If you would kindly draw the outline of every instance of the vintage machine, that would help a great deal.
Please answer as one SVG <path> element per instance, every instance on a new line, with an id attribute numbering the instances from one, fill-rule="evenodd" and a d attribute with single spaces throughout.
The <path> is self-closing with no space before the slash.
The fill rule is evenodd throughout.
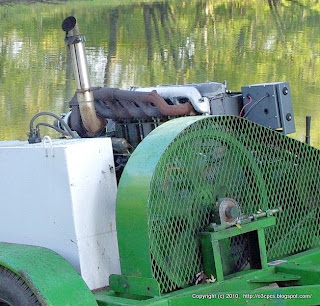
<path id="1" fill-rule="evenodd" d="M 133 87 L 127 90 L 111 88 L 92 88 L 89 81 L 84 44 L 84 36 L 80 34 L 75 17 L 67 17 L 62 26 L 73 61 L 77 90 L 70 103 L 70 112 L 60 117 L 49 112 L 38 113 L 30 121 L 29 142 L 8 141 L 0 143 L 0 168 L 2 172 L 0 200 L 3 212 L 0 227 L 0 305 L 191 305 L 200 303 L 225 305 L 242 304 L 320 304 L 320 190 L 320 150 L 286 136 L 295 131 L 290 89 L 288 82 L 243 85 L 241 92 L 231 92 L 225 83 L 214 82 L 180 85 L 160 85 L 152 87 Z M 40 133 L 43 125 L 51 127 L 64 136 L 54 140 Z M 56 123 L 50 124 L 38 121 L 41 116 L 52 116 Z"/>

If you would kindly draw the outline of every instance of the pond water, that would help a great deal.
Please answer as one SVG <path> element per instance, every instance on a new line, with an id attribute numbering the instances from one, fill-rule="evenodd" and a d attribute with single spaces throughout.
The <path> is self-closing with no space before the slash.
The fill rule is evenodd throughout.
<path id="1" fill-rule="evenodd" d="M 222 82 L 226 80 L 230 90 L 239 91 L 243 85 L 278 81 L 289 81 L 291 87 L 297 132 L 291 136 L 304 142 L 305 130 L 305 115 L 312 115 L 312 127 L 311 144 L 320 148 L 320 91 L 320 43 L 319 39 L 320 7 L 319 1 L 248 0 L 238 1 L 234 0 L 142 1 L 108 1 L 94 0 L 90 1 L 67 1 L 54 3 L 10 4 L 0 4 L 0 140 L 27 139 L 29 120 L 36 112 L 48 110 L 59 114 L 68 111 L 68 102 L 74 93 L 75 84 L 67 55 L 61 23 L 69 15 L 76 15 L 80 30 L 85 35 L 90 77 L 92 86 L 107 86 L 128 89 L 131 85 L 146 86 L 161 84 L 177 84 L 212 81 Z"/>

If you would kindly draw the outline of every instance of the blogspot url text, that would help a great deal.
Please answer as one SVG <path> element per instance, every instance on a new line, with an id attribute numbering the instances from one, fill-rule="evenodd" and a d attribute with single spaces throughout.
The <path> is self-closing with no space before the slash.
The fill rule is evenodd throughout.
<path id="1" fill-rule="evenodd" d="M 225 293 L 220 293 L 218 294 L 192 294 L 192 298 L 195 299 L 247 299 L 251 300 L 252 299 L 308 299 L 312 298 L 312 294 L 257 294 L 259 293 L 251 294 L 247 294 Z"/>

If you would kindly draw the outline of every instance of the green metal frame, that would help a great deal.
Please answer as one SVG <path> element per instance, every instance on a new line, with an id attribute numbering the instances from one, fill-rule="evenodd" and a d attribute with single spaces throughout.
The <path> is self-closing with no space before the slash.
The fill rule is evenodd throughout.
<path id="1" fill-rule="evenodd" d="M 320 195 L 318 191 L 310 191 L 311 186 L 316 186 L 319 181 L 319 172 L 320 166 L 319 151 L 297 141 L 238 117 L 197 117 L 179 118 L 165 123 L 150 134 L 137 148 L 126 166 L 119 185 L 117 205 L 117 224 L 122 276 L 111 276 L 111 290 L 108 294 L 101 292 L 95 295 L 100 305 L 113 304 L 175 304 L 179 305 L 203 303 L 212 303 L 212 301 L 192 298 L 192 294 L 204 295 L 208 294 L 223 295 L 225 299 L 215 298 L 214 303 L 230 305 L 230 300 L 225 297 L 227 293 L 237 294 L 233 300 L 240 304 L 301 304 L 301 299 L 286 299 L 282 297 L 254 298 L 252 294 L 262 292 L 261 294 L 312 294 L 311 298 L 304 301 L 308 304 L 320 304 L 319 258 L 319 248 L 309 253 L 308 248 L 320 247 L 317 228 L 320 213 L 315 203 L 319 203 Z M 231 146 L 233 160 L 227 161 L 234 168 L 234 160 L 241 166 L 248 166 L 254 177 L 247 187 L 257 186 L 255 200 L 240 201 L 245 214 L 254 214 L 257 210 L 281 207 L 282 211 L 277 219 L 277 226 L 264 230 L 275 223 L 275 217 L 270 217 L 243 225 L 240 230 L 236 227 L 203 233 L 203 243 L 206 249 L 204 256 L 209 264 L 204 263 L 205 275 L 213 274 L 217 279 L 216 283 L 185 287 L 191 284 L 176 282 L 177 286 L 185 289 L 171 290 L 170 285 L 163 290 L 161 282 L 153 273 L 164 266 L 158 258 L 157 266 L 152 264 L 155 259 L 150 240 L 153 233 L 149 229 L 151 223 L 162 219 L 161 211 L 156 209 L 148 216 L 148 201 L 152 202 L 151 187 L 161 186 L 161 182 L 153 181 L 158 167 L 169 165 L 174 169 L 174 173 L 161 172 L 160 176 L 165 179 L 172 174 L 171 181 L 178 180 L 174 188 L 180 191 L 178 182 L 182 181 L 183 173 L 178 171 L 179 164 L 170 163 L 170 158 L 176 158 L 175 154 L 169 155 L 168 151 L 182 152 L 184 159 L 193 162 L 191 155 L 196 151 L 180 150 L 180 139 L 186 140 L 190 146 L 198 146 L 195 140 L 201 133 L 202 139 L 212 139 L 221 143 L 225 143 Z M 228 271 L 228 262 L 224 263 L 225 251 L 229 247 L 224 245 L 224 239 L 239 235 L 249 235 L 258 256 L 250 270 L 244 270 L 236 273 Z M 196 203 L 198 193 L 206 205 L 212 201 L 213 195 L 225 196 L 215 192 L 208 192 L 205 180 L 201 188 L 193 188 L 189 198 Z M 168 196 L 169 202 L 153 201 L 169 210 L 167 206 L 177 204 L 176 215 L 180 215 L 185 206 L 179 198 L 176 203 Z M 196 184 L 197 177 L 190 172 L 183 190 Z M 275 282 L 288 287 L 270 288 L 263 288 Z M 268 265 L 267 260 L 281 259 L 280 264 Z M 171 252 L 160 244 L 159 253 Z M 311 256 L 310 268 L 303 263 Z M 301 252 L 294 260 L 288 255 Z M 240 183 L 239 189 L 245 194 L 246 188 Z M 310 216 L 316 216 L 316 222 L 312 225 Z M 200 161 L 194 169 L 195 174 L 201 166 Z M 189 263 L 183 261 L 186 257 L 181 256 L 182 266 Z M 179 240 L 175 246 L 182 249 Z M 301 264 L 297 265 L 295 260 L 301 260 Z M 157 227 L 156 231 L 161 232 L 161 227 Z M 223 175 L 218 180 L 227 179 Z M 225 164 L 221 164 L 221 173 Z M 287 235 L 292 241 L 286 241 Z M 168 278 L 175 277 L 167 273 Z M 188 221 L 188 216 L 182 215 Z"/>
<path id="2" fill-rule="evenodd" d="M 0 243 L 0 265 L 10 270 L 22 279 L 26 283 L 36 296 L 42 305 L 82 305 L 86 306 L 93 305 L 97 305 L 93 295 L 81 277 L 71 265 L 63 258 L 54 252 L 46 248 L 24 245 L 5 243 Z"/>
<path id="3" fill-rule="evenodd" d="M 202 246 L 202 252 L 205 275 L 215 275 L 218 281 L 223 281 L 225 277 L 225 270 L 229 270 L 228 263 L 224 266 L 222 257 L 229 257 L 228 252 L 222 252 L 223 241 L 231 237 L 251 233 L 258 233 L 256 238 L 252 234 L 250 241 L 252 250 L 255 249 L 260 254 L 255 254 L 255 262 L 253 263 L 254 267 L 262 269 L 267 268 L 267 258 L 265 241 L 264 228 L 275 225 L 275 217 L 267 217 L 260 220 L 253 221 L 250 223 L 245 224 L 240 227 L 232 227 L 217 231 L 210 227 L 207 227 L 204 232 L 200 233 L 200 235 Z"/>
<path id="4" fill-rule="evenodd" d="M 193 226 L 197 220 L 188 217 L 189 207 L 198 209 L 195 203 L 201 203 L 201 213 L 217 199 L 226 196 L 219 186 L 226 180 L 225 188 L 232 186 L 236 189 L 236 198 L 245 214 L 252 213 L 259 209 L 265 210 L 281 206 L 282 210 L 281 217 L 277 218 L 277 226 L 266 230 L 258 229 L 256 233 L 260 248 L 261 268 L 265 268 L 267 259 L 272 260 L 285 257 L 296 252 L 319 246 L 316 227 L 318 223 L 310 224 L 311 217 L 319 215 L 318 209 L 315 204 L 320 198 L 319 191 L 310 191 L 310 187 L 319 181 L 319 151 L 297 141 L 238 117 L 205 116 L 179 118 L 165 123 L 148 135 L 136 149 L 127 164 L 120 181 L 117 202 L 117 227 L 122 276 L 113 276 L 111 280 L 111 288 L 120 293 L 150 296 L 159 296 L 158 287 L 154 280 L 160 285 L 160 295 L 188 286 L 193 282 L 192 278 L 201 268 L 195 260 L 189 262 L 188 258 L 198 258 L 198 240 L 194 238 Z M 205 146 L 232 152 L 219 164 L 219 151 L 213 151 L 212 156 L 217 153 L 217 161 L 212 157 L 211 162 L 220 172 L 213 184 L 211 179 L 203 179 L 196 173 L 205 173 L 205 158 L 201 160 L 192 148 L 186 149 L 187 145 L 196 148 L 207 140 Z M 179 170 L 180 160 L 196 166 L 188 168 L 184 174 Z M 170 179 L 172 190 L 166 194 L 162 184 Z M 183 201 L 180 190 L 188 193 L 188 201 Z M 196 267 L 197 269 L 185 271 L 184 266 Z M 283 243 L 286 236 L 296 240 Z M 181 223 L 189 232 L 179 230 Z M 171 221 L 177 216 L 182 223 Z M 266 252 L 262 251 L 261 244 L 266 244 Z M 208 169 L 210 175 L 215 175 L 215 170 Z M 241 176 L 250 178 L 242 183 Z M 219 281 L 223 279 L 222 273 L 218 272 Z M 171 267 L 175 267 L 179 274 L 171 271 Z M 210 159 L 210 152 L 202 148 L 207 155 Z M 166 217 L 173 211 L 171 220 Z M 174 231 L 178 232 L 176 236 L 169 234 Z M 240 175 L 231 170 L 236 168 Z M 218 248 L 224 248 L 222 241 Z M 186 272 L 186 278 L 180 271 Z M 192 245 L 188 250 L 186 244 Z M 197 215 L 198 211 L 189 215 Z M 201 186 L 198 181 L 202 180 Z"/>
<path id="5" fill-rule="evenodd" d="M 196 285 L 157 297 L 142 300 L 130 295 L 119 295 L 112 291 L 101 291 L 94 294 L 98 304 L 103 306 L 110 305 L 214 305 L 320 305 L 320 248 L 311 250 L 306 251 L 290 257 L 284 258 L 279 262 L 269 263 L 267 267 L 263 269 L 242 271 L 232 275 L 226 276 L 223 281 L 218 281 L 214 283 Z M 271 287 L 270 285 L 276 282 L 285 285 L 285 287 Z"/>

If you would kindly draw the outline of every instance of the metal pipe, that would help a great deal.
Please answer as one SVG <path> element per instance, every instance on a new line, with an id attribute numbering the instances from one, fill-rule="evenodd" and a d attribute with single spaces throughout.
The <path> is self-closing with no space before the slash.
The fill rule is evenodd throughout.
<path id="1" fill-rule="evenodd" d="M 306 117 L 306 136 L 305 141 L 309 146 L 310 144 L 310 138 L 311 122 L 311 116 L 309 115 L 307 116 Z"/>
<path id="2" fill-rule="evenodd" d="M 185 98 L 189 100 L 196 111 L 203 114 L 210 114 L 210 104 L 208 98 L 202 96 L 198 89 L 192 86 L 170 85 L 168 86 L 144 87 L 137 87 L 132 89 L 133 91 L 140 92 L 151 92 L 156 91 L 156 93 L 164 99 L 169 99 L 173 101 L 176 99 Z"/>
<path id="3" fill-rule="evenodd" d="M 77 96 L 81 117 L 84 127 L 87 131 L 89 136 L 96 136 L 105 126 L 105 120 L 98 117 L 95 110 L 93 94 L 91 89 L 85 48 L 85 37 L 79 34 L 76 18 L 72 16 L 65 18 L 62 24 L 62 28 L 66 33 L 66 43 L 70 51 L 75 79 L 76 79 L 77 91 Z"/>

